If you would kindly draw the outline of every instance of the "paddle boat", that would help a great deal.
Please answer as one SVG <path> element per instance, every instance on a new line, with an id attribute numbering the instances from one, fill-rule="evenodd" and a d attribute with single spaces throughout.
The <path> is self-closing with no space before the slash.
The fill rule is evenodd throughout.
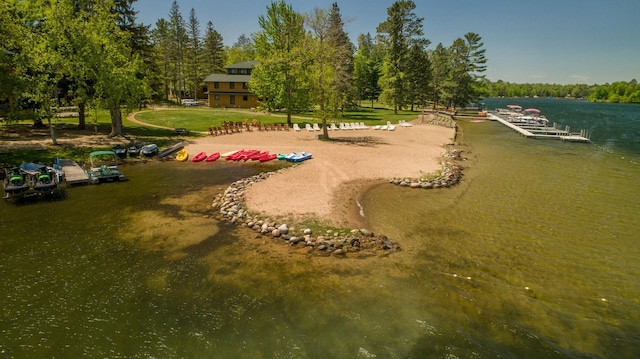
<path id="1" fill-rule="evenodd" d="M 112 151 L 95 151 L 90 153 L 90 167 L 86 171 L 89 178 L 89 183 L 96 184 L 108 182 L 122 181 L 126 180 L 125 176 L 119 171 L 117 161 L 118 156 Z"/>
<path id="2" fill-rule="evenodd" d="M 285 158 L 287 161 L 292 162 L 301 162 L 312 158 L 312 154 L 305 152 L 295 152 L 288 154 Z"/>
<path id="3" fill-rule="evenodd" d="M 287 154 L 279 153 L 277 155 L 277 159 L 280 160 L 286 160 L 286 158 Z"/>
<path id="4" fill-rule="evenodd" d="M 220 152 L 216 152 L 211 154 L 204 160 L 207 162 L 211 162 L 215 161 L 219 158 L 221 157 Z"/>
<path id="5" fill-rule="evenodd" d="M 206 152 L 201 152 L 199 153 L 193 157 L 192 161 L 195 162 L 200 162 L 206 159 L 207 157 L 207 156 Z"/>
<path id="6" fill-rule="evenodd" d="M 188 153 L 186 149 L 183 149 L 179 151 L 178 152 L 176 155 L 176 161 L 183 162 L 185 162 L 188 158 L 189 157 Z"/>

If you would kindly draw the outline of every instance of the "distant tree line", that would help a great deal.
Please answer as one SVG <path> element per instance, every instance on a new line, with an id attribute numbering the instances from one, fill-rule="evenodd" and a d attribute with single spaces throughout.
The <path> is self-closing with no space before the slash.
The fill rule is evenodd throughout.
<path id="1" fill-rule="evenodd" d="M 640 86 L 635 79 L 628 82 L 624 81 L 601 85 L 596 84 L 592 85 L 580 84 L 563 85 L 555 84 L 543 84 L 541 83 L 529 84 L 510 83 L 499 80 L 495 82 L 487 81 L 484 83 L 485 97 L 546 97 L 586 99 L 593 102 L 626 103 L 640 103 Z"/>
<path id="2" fill-rule="evenodd" d="M 290 116 L 294 112 L 309 111 L 323 121 L 340 116 L 346 108 L 380 101 L 397 110 L 430 106 L 458 106 L 467 104 L 486 93 L 487 82 L 481 74 L 487 69 L 482 40 L 478 34 L 468 33 L 448 46 L 439 44 L 431 50 L 429 40 L 424 37 L 423 20 L 415 15 L 416 4 L 410 0 L 397 0 L 387 10 L 387 19 L 377 26 L 375 35 L 361 34 L 353 45 L 343 27 L 346 23 L 336 2 L 326 9 L 315 8 L 311 13 L 297 13 L 283 0 L 273 1 L 258 19 L 261 30 L 249 37 L 243 35 L 231 46 L 224 46 L 222 37 L 210 21 L 202 29 L 194 9 L 184 18 L 176 0 L 172 4 L 166 19 L 160 19 L 152 26 L 138 23 L 132 0 L 3 0 L 0 4 L 0 108 L 5 119 L 15 118 L 20 109 L 33 110 L 36 125 L 51 120 L 55 107 L 73 105 L 80 109 L 79 128 L 85 128 L 85 112 L 87 108 L 108 108 L 111 115 L 113 136 L 122 135 L 122 109 L 133 110 L 150 102 L 179 101 L 183 98 L 198 98 L 205 90 L 203 80 L 210 74 L 223 72 L 226 65 L 251 60 L 259 60 L 249 84 L 250 90 L 265 100 L 263 105 L 267 110 L 282 109 Z"/>

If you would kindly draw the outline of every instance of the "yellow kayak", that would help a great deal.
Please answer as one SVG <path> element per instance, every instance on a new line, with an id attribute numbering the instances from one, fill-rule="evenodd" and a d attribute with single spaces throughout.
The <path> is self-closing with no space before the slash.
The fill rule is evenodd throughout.
<path id="1" fill-rule="evenodd" d="M 182 162 L 186 161 L 187 160 L 189 156 L 187 150 L 185 149 L 181 149 L 176 155 L 176 160 Z"/>

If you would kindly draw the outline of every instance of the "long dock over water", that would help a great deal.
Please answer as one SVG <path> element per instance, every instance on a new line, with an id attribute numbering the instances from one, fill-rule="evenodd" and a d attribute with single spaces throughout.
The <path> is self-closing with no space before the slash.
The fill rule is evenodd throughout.
<path id="1" fill-rule="evenodd" d="M 498 116 L 491 113 L 487 113 L 487 117 L 488 119 L 497 121 L 519 133 L 528 138 L 535 138 L 558 139 L 563 141 L 582 142 L 590 142 L 589 135 L 586 130 L 581 130 L 580 133 L 571 133 L 568 125 L 564 130 L 558 129 L 556 124 L 552 127 L 529 124 L 522 124 L 510 122 Z"/>

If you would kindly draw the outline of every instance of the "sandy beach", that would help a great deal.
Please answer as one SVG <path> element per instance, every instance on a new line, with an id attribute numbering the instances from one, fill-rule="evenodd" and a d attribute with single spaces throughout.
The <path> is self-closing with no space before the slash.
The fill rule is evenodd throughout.
<path id="1" fill-rule="evenodd" d="M 454 136 L 454 129 L 428 124 L 413 123 L 411 127 L 396 126 L 395 132 L 370 129 L 329 131 L 330 141 L 317 140 L 317 136 L 322 132 L 296 131 L 254 131 L 202 138 L 186 146 L 191 157 L 204 150 L 208 154 L 218 151 L 222 153 L 243 149 L 254 149 L 273 153 L 308 152 L 313 154 L 313 158 L 264 181 L 255 183 L 248 189 L 245 197 L 248 210 L 252 213 L 267 216 L 278 216 L 298 218 L 315 217 L 337 225 L 347 225 L 354 222 L 352 209 L 356 207 L 355 198 L 365 186 L 376 183 L 387 182 L 393 178 L 415 178 L 441 169 L 441 156 L 444 152 L 444 145 L 451 142 Z"/>

